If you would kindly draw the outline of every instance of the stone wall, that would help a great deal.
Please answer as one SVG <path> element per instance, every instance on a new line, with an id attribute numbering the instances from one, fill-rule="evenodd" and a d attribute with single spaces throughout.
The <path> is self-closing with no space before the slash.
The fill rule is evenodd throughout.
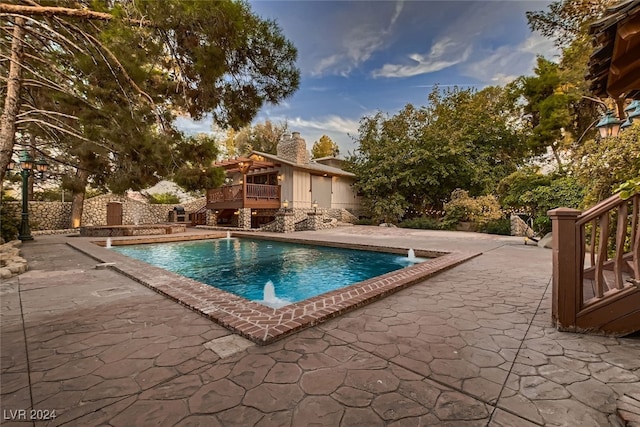
<path id="1" fill-rule="evenodd" d="M 169 204 L 148 204 L 122 196 L 108 194 L 85 200 L 83 209 L 82 226 L 89 226 L 106 225 L 107 202 L 119 202 L 123 204 L 123 225 L 164 223 L 168 221 L 168 213 L 177 205 Z M 71 202 L 51 202 L 29 201 L 29 220 L 32 231 L 69 229 L 71 225 Z M 187 213 L 193 212 L 205 206 L 207 199 L 203 197 L 181 204 Z M 21 214 L 21 201 L 16 201 L 3 202 L 19 221 Z"/>
<path id="2" fill-rule="evenodd" d="M 108 194 L 89 199 L 85 201 L 82 219 L 82 225 L 87 226 L 106 225 L 106 220 L 107 204 L 111 202 L 119 202 L 123 204 L 123 225 L 154 224 L 168 221 L 169 212 L 176 206 L 183 206 L 187 213 L 196 211 L 206 205 L 206 201 L 205 197 L 185 203 L 177 205 L 171 204 L 150 204 L 141 202 L 122 196 Z"/>
<path id="3" fill-rule="evenodd" d="M 295 224 L 295 231 L 316 230 L 320 230 L 329 229 L 337 227 L 337 219 L 326 216 L 319 212 L 317 214 L 313 212 L 308 214 L 308 218 L 304 220 Z"/>
<path id="4" fill-rule="evenodd" d="M 293 211 L 289 211 L 285 212 L 278 212 L 274 221 L 261 227 L 260 230 L 264 231 L 280 233 L 286 233 L 296 231 L 295 226 L 295 215 Z"/>
<path id="5" fill-rule="evenodd" d="M 82 218 L 82 226 L 106 226 L 107 203 L 118 202 L 123 204 L 123 225 L 155 224 L 168 222 L 169 213 L 176 206 L 182 206 L 187 213 L 194 212 L 206 206 L 206 198 L 200 198 L 179 205 L 167 204 L 149 204 L 118 195 L 106 194 L 85 200 Z M 63 230 L 63 233 L 77 231 L 71 228 L 71 202 L 43 202 L 31 201 L 29 205 L 30 224 L 33 235 L 50 233 L 54 230 Z M 354 222 L 357 218 L 344 209 L 318 209 L 317 214 L 324 218 L 322 228 L 335 227 L 337 222 Z M 309 209 L 291 209 L 293 224 L 298 224 L 306 220 L 309 213 L 314 213 Z M 21 201 L 5 202 L 9 209 L 19 221 L 21 210 Z M 214 212 L 207 211 L 207 225 L 215 225 L 216 216 Z M 231 226 L 238 227 L 239 214 L 233 216 Z M 248 228 L 251 219 L 250 215 L 245 215 L 243 225 Z M 300 229 L 310 229 L 307 223 L 296 226 Z M 260 228 L 270 232 L 270 223 Z"/>
<path id="6" fill-rule="evenodd" d="M 535 234 L 534 230 L 530 228 L 526 222 L 522 220 L 519 216 L 515 215 L 511 215 L 510 219 L 511 227 L 511 235 L 514 236 L 529 237 L 533 237 Z"/>
<path id="7" fill-rule="evenodd" d="M 263 225 L 260 229 L 261 231 L 276 232 L 286 232 L 312 230 L 319 230 L 333 228 L 337 227 L 338 219 L 327 216 L 325 210 L 318 210 L 317 213 L 308 209 L 291 209 L 286 212 L 280 211 L 276 214 L 276 218 L 273 222 Z"/>
<path id="8" fill-rule="evenodd" d="M 71 202 L 51 202 L 29 201 L 29 212 L 30 226 L 32 231 L 43 230 L 49 230 L 66 229 L 70 227 L 71 209 Z M 5 202 L 16 218 L 21 219 L 21 214 L 22 206 L 20 201 Z"/>

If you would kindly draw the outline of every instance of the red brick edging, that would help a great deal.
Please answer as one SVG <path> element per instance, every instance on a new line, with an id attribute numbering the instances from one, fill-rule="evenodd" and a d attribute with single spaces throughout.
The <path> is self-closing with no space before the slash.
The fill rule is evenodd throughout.
<path id="1" fill-rule="evenodd" d="M 398 291 L 479 255 L 479 253 L 450 252 L 424 262 L 410 266 L 299 302 L 275 309 L 245 299 L 235 295 L 133 259 L 112 251 L 107 251 L 89 242 L 77 242 L 69 241 L 68 244 L 99 261 L 113 263 L 110 268 L 152 289 L 197 312 L 240 335 L 260 345 L 264 345 L 352 310 L 380 299 L 389 294 Z M 375 247 L 374 250 L 398 253 L 398 248 Z M 304 241 L 308 244 L 318 243 L 327 246 L 327 242 Z M 420 251 L 416 251 L 418 256 L 425 255 Z M 354 244 L 354 248 L 363 248 Z M 422 251 L 431 254 L 435 252 Z"/>

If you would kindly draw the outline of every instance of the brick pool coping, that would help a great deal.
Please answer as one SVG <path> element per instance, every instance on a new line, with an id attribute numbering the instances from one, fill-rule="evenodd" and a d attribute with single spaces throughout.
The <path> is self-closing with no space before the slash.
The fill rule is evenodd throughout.
<path id="1" fill-rule="evenodd" d="M 265 345 L 301 330 L 315 325 L 380 299 L 390 294 L 422 281 L 438 273 L 453 267 L 481 254 L 481 252 L 451 252 L 416 250 L 416 256 L 436 258 L 379 276 L 296 303 L 275 309 L 249 300 L 120 254 L 103 248 L 104 242 L 77 241 L 69 240 L 67 244 L 102 263 L 102 267 L 110 268 L 187 307 L 240 335 L 260 345 Z M 252 233 L 250 237 L 307 244 L 395 253 L 406 253 L 408 249 L 368 245 L 336 243 L 303 239 L 260 236 Z M 160 239 L 135 239 L 126 244 L 155 243 Z M 197 237 L 199 239 L 221 238 L 225 236 L 213 234 Z M 114 245 L 126 243 L 114 241 Z"/>

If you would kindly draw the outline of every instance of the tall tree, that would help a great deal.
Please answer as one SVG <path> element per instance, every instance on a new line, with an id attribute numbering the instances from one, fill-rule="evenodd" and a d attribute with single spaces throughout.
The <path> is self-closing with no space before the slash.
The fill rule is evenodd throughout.
<path id="1" fill-rule="evenodd" d="M 4 109 L 0 139 L 0 176 L 4 173 L 17 134 L 36 133 L 41 144 L 38 150 L 59 156 L 65 152 L 64 161 L 77 167 L 77 182 L 72 186 L 78 190 L 88 182 L 102 183 L 117 190 L 142 186 L 189 165 L 198 169 L 198 161 L 188 156 L 199 150 L 179 150 L 182 145 L 193 146 L 194 140 L 185 141 L 183 136 L 173 128 L 173 114 L 177 111 L 188 112 L 194 119 L 210 113 L 220 125 L 240 126 L 250 121 L 265 102 L 276 103 L 293 93 L 298 86 L 299 72 L 294 64 L 296 52 L 291 43 L 284 38 L 275 22 L 262 19 L 253 14 L 246 3 L 233 1 L 209 2 L 168 0 L 162 2 L 136 1 L 82 4 L 71 0 L 49 8 L 33 1 L 27 4 L 0 4 L 0 11 L 13 18 L 12 30 L 3 32 L 0 46 L 5 53 L 12 44 L 27 52 L 19 60 L 2 62 L 3 75 L 9 76 L 7 94 L 17 94 L 18 110 L 13 118 Z M 12 37 L 18 31 L 24 31 L 24 37 Z M 209 158 L 215 157 L 215 151 L 209 150 Z M 28 17 L 19 25 L 22 16 Z"/>
<path id="2" fill-rule="evenodd" d="M 428 207 L 440 208 L 455 188 L 468 189 L 472 195 L 486 194 L 492 190 L 500 179 L 514 171 L 526 156 L 527 152 L 522 140 L 507 92 L 501 88 L 489 87 L 479 92 L 469 89 L 433 90 L 429 97 L 430 104 L 422 109 L 409 105 L 391 118 L 380 113 L 361 119 L 357 141 L 358 145 L 356 152 L 347 159 L 349 167 L 357 176 L 356 189 L 365 195 L 365 201 L 372 212 L 396 212 L 409 208 L 413 211 L 421 211 Z"/>
<path id="3" fill-rule="evenodd" d="M 246 126 L 238 131 L 234 138 L 235 148 L 235 152 L 242 155 L 246 155 L 253 151 L 258 151 L 276 155 L 277 149 L 277 145 L 288 130 L 288 126 L 286 122 L 278 124 L 273 123 L 268 119 L 263 123 L 258 123 L 252 126 Z"/>
<path id="4" fill-rule="evenodd" d="M 313 158 L 318 158 L 330 156 L 335 157 L 339 154 L 339 148 L 337 144 L 331 140 L 331 138 L 326 135 L 322 135 L 318 141 L 314 142 L 311 152 Z"/>
<path id="5" fill-rule="evenodd" d="M 526 15 L 529 25 L 532 31 L 538 31 L 544 36 L 553 40 L 557 47 L 563 48 L 572 44 L 577 39 L 581 39 L 588 31 L 588 25 L 600 17 L 607 8 L 619 2 L 618 0 L 558 0 L 550 3 L 547 10 L 537 11 L 528 11 Z"/>

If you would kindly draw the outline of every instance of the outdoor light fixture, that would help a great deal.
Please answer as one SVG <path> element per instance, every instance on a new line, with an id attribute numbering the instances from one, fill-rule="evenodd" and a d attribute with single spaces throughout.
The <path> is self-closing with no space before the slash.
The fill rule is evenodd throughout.
<path id="1" fill-rule="evenodd" d="M 289 202 L 286 198 L 282 203 L 282 207 L 286 210 L 287 210 L 289 206 Z"/>
<path id="2" fill-rule="evenodd" d="M 48 169 L 49 164 L 48 163 L 45 159 L 44 157 L 40 157 L 40 159 L 35 163 L 36 169 L 40 174 L 40 179 L 44 178 L 45 173 Z"/>
<path id="3" fill-rule="evenodd" d="M 22 241 L 33 240 L 30 230 L 29 222 L 28 201 L 28 178 L 34 166 L 33 160 L 27 150 L 23 150 L 20 154 L 19 159 L 21 169 L 22 185 L 22 207 L 20 229 L 18 239 Z"/>
<path id="4" fill-rule="evenodd" d="M 34 166 L 34 162 L 32 157 L 30 155 L 27 150 L 22 150 L 19 157 L 20 161 L 20 165 L 23 171 L 28 171 L 32 170 Z"/>
<path id="5" fill-rule="evenodd" d="M 312 208 L 314 209 L 314 213 L 318 213 L 317 212 L 318 203 L 317 200 L 314 200 L 312 203 Z"/>
<path id="6" fill-rule="evenodd" d="M 608 110 L 605 115 L 596 125 L 600 133 L 601 138 L 615 137 L 619 134 L 620 128 L 623 122 L 615 117 L 613 110 Z"/>
<path id="7" fill-rule="evenodd" d="M 22 178 L 22 211 L 20 221 L 20 232 L 18 235 L 18 239 L 23 240 L 33 240 L 33 236 L 31 234 L 31 229 L 29 226 L 29 177 L 32 173 L 39 172 L 40 178 L 44 178 L 44 174 L 49 167 L 49 163 L 42 157 L 35 162 L 27 150 L 22 150 L 19 157 L 20 171 L 20 175 Z M 16 163 L 13 159 L 9 159 L 9 163 L 6 169 L 10 171 L 15 169 Z"/>
<path id="8" fill-rule="evenodd" d="M 620 127 L 621 131 L 631 126 L 634 118 L 640 116 L 640 100 L 634 100 L 623 110 L 627 115 L 627 120 L 622 123 Z"/>

